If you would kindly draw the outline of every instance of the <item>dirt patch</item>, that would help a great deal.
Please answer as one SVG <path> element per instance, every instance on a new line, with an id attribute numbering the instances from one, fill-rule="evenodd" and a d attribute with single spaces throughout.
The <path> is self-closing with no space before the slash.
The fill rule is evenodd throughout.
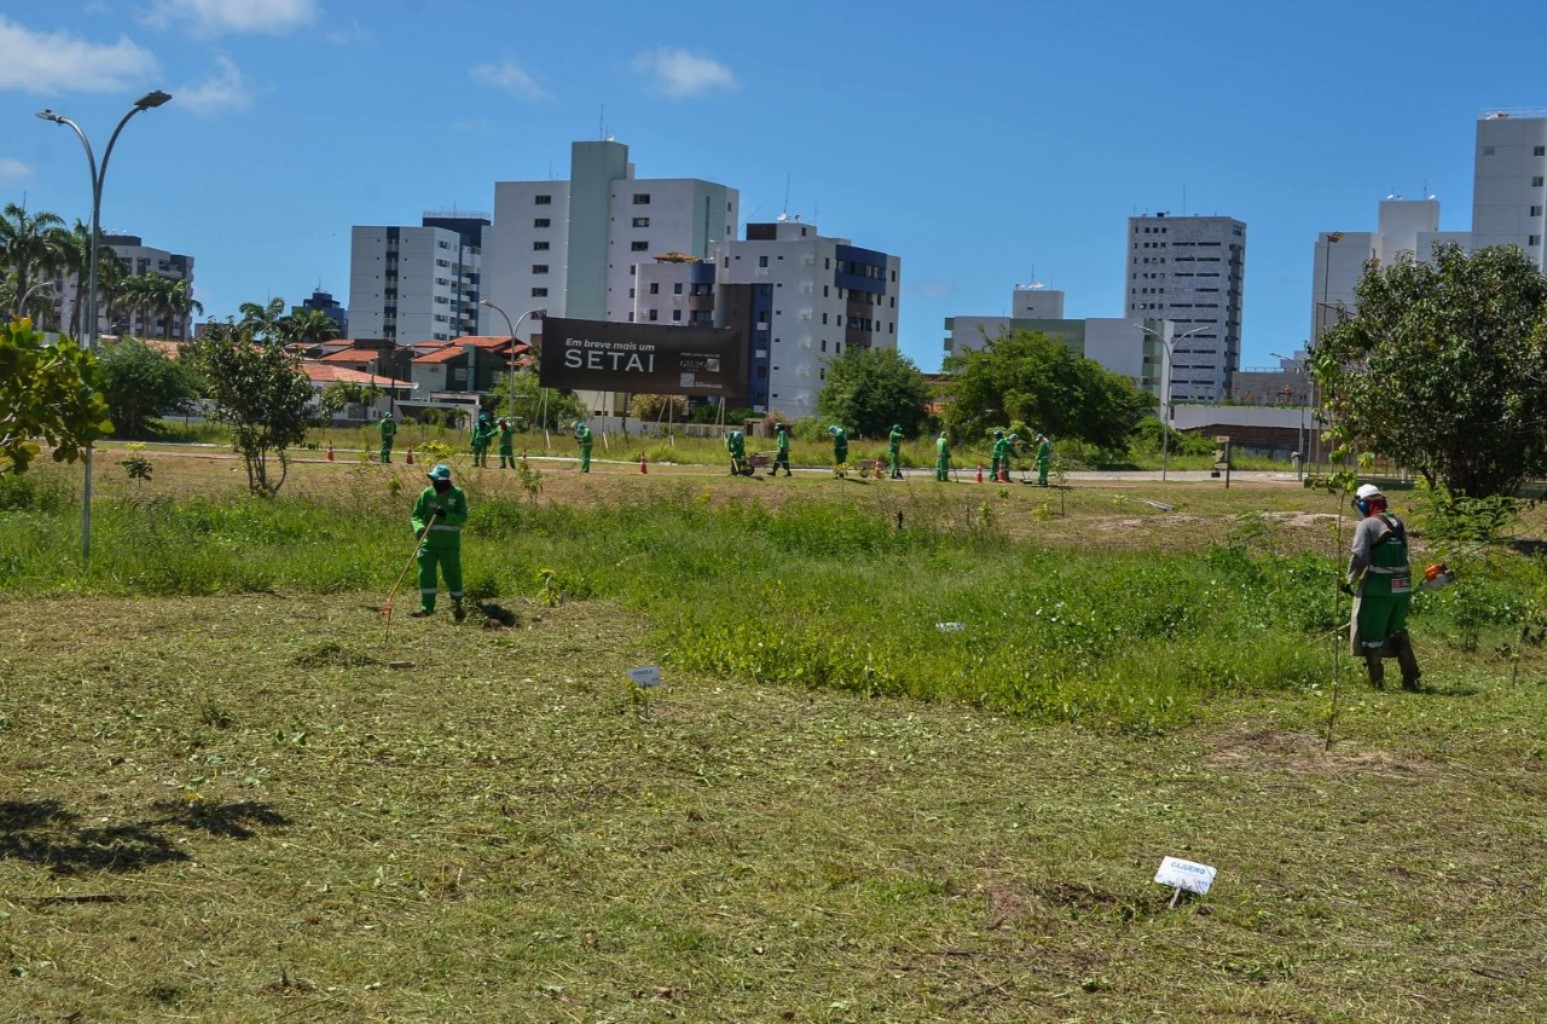
<path id="1" fill-rule="evenodd" d="M 1347 742 L 1335 742 L 1330 750 L 1326 749 L 1324 736 L 1316 733 L 1286 731 L 1243 724 L 1218 737 L 1208 761 L 1218 766 L 1295 773 L 1371 773 L 1397 777 L 1419 777 L 1432 774 L 1435 765 L 1420 758 L 1381 750 L 1361 749 Z"/>

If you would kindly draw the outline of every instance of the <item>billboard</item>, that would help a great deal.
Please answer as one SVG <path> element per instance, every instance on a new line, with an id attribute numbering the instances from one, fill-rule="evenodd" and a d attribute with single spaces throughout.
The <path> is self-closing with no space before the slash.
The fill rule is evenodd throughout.
<path id="1" fill-rule="evenodd" d="M 720 397 L 735 403 L 745 394 L 742 332 L 726 329 L 592 321 L 549 317 L 544 320 L 540 380 L 541 386 L 577 390 Z"/>

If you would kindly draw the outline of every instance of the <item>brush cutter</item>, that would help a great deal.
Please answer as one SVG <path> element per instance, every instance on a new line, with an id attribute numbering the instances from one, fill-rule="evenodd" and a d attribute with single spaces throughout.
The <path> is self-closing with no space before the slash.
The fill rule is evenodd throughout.
<path id="1" fill-rule="evenodd" d="M 380 610 L 380 614 L 386 619 L 386 628 L 389 632 L 394 599 L 408 571 L 414 564 L 422 547 L 424 542 L 435 522 L 437 514 L 432 515 L 418 538 L 409 559 L 403 568 L 392 589 L 386 602 Z"/>

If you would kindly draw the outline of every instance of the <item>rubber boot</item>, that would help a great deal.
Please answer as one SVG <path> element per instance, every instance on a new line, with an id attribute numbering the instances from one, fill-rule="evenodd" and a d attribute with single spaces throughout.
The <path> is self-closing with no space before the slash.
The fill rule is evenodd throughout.
<path id="1" fill-rule="evenodd" d="M 1421 689 L 1420 682 L 1422 673 L 1413 650 L 1408 632 L 1404 630 L 1391 636 L 1389 642 L 1393 648 L 1402 673 L 1402 685 L 1404 690 L 1416 692 Z"/>
<path id="2" fill-rule="evenodd" d="M 465 619 L 466 613 L 464 608 L 462 599 L 458 598 L 453 600 L 453 617 L 455 622 L 461 622 Z"/>
<path id="3" fill-rule="evenodd" d="M 1365 655 L 1370 685 L 1377 690 L 1384 690 L 1384 666 L 1381 654 L 1377 653 Z"/>

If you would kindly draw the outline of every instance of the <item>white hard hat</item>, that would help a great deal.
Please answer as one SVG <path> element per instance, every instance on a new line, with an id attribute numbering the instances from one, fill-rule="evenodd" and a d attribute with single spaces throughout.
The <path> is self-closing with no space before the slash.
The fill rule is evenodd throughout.
<path id="1" fill-rule="evenodd" d="M 1356 492 L 1356 498 L 1361 501 L 1367 501 L 1373 497 L 1383 497 L 1382 493 L 1376 485 L 1370 484 L 1364 484 L 1359 487 Z"/>

